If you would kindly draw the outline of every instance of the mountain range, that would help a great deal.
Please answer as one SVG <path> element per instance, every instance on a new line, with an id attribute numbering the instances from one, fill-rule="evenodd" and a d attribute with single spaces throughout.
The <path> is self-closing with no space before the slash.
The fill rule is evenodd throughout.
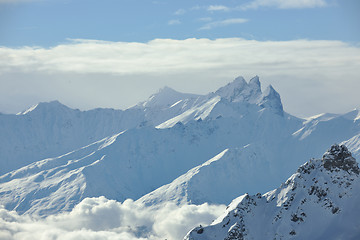
<path id="1" fill-rule="evenodd" d="M 355 158 L 360 157 L 360 112 L 356 109 L 345 114 L 321 114 L 305 119 L 292 116 L 284 111 L 280 95 L 271 85 L 262 90 L 258 76 L 247 82 L 241 76 L 215 91 L 205 95 L 180 93 L 168 87 L 164 87 L 144 101 L 125 110 L 99 109 L 84 111 L 69 108 L 57 101 L 38 104 L 18 114 L 0 114 L 0 203 L 8 210 L 15 210 L 20 214 L 29 214 L 43 217 L 69 211 L 86 198 L 102 196 L 122 202 L 129 198 L 134 199 L 137 203 L 156 208 L 168 203 L 179 205 L 208 203 L 213 204 L 227 204 L 234 200 L 227 215 L 243 202 L 251 201 L 259 204 L 279 195 L 283 186 L 271 194 L 250 196 L 277 187 L 302 164 L 312 157 L 320 157 L 325 150 L 334 143 L 341 143 L 347 146 Z M 322 161 L 313 161 L 317 168 L 321 168 Z M 190 233 L 189 239 L 195 236 L 198 229 Z M 251 194 L 238 198 L 243 193 Z M 221 232 L 230 232 L 224 228 Z M 293 194 L 287 190 L 286 195 Z"/>

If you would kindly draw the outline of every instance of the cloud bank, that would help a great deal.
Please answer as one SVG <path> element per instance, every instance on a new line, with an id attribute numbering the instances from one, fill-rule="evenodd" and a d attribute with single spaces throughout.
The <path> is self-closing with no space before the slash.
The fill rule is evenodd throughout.
<path id="1" fill-rule="evenodd" d="M 356 89 L 360 89 L 360 47 L 339 41 L 304 40 L 283 41 L 260 41 L 237 38 L 209 39 L 190 39 L 185 40 L 157 39 L 145 43 L 137 42 L 115 42 L 77 39 L 50 48 L 34 47 L 8 48 L 0 46 L 0 112 L 17 112 L 41 101 L 58 100 L 71 107 L 86 109 L 97 107 L 125 108 L 145 99 L 160 88 L 167 85 L 179 91 L 205 94 L 215 90 L 241 74 L 247 79 L 259 74 L 263 85 L 272 84 L 280 93 L 286 110 L 293 114 L 307 116 L 324 112 L 343 112 L 360 106 L 360 100 Z"/>
<path id="2" fill-rule="evenodd" d="M 80 240 L 99 239 L 103 240 L 122 239 L 133 240 L 148 239 L 152 240 L 159 239 L 182 239 L 189 230 L 200 224 L 208 224 L 218 216 L 225 210 L 225 206 L 221 205 L 185 205 L 180 207 L 173 204 L 167 204 L 158 209 L 146 207 L 129 199 L 122 203 L 107 199 L 103 197 L 97 198 L 86 198 L 74 208 L 71 212 L 47 217 L 44 219 L 35 219 L 30 216 L 19 216 L 16 212 L 0 209 L 0 239 L 9 240 L 53 239 L 62 240 Z"/>
<path id="3" fill-rule="evenodd" d="M 0 47 L 0 74 L 13 70 L 28 72 L 45 72 L 50 73 L 63 72 L 86 73 L 103 73 L 126 74 L 182 72 L 186 70 L 205 70 L 211 68 L 220 68 L 233 65 L 244 65 L 252 67 L 260 66 L 269 68 L 274 66 L 280 70 L 292 69 L 297 70 L 317 68 L 324 69 L 332 69 L 336 67 L 358 67 L 360 48 L 338 41 L 317 41 L 305 40 L 283 41 L 264 41 L 246 40 L 238 38 L 228 38 L 226 39 L 187 39 L 183 40 L 161 39 L 156 39 L 146 43 L 134 42 L 112 42 L 92 40 L 75 39 L 66 44 L 61 44 L 52 48 L 30 47 L 14 48 Z M 247 21 L 243 19 L 228 19 L 214 24 L 214 25 L 231 24 Z"/>

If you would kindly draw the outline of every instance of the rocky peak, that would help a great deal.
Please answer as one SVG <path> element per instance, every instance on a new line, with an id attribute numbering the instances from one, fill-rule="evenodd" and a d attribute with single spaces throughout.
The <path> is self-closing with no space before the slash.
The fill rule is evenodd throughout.
<path id="1" fill-rule="evenodd" d="M 185 238 L 187 240 L 198 240 L 205 239 L 209 240 L 224 239 L 230 240 L 249 239 L 263 239 L 265 235 L 269 239 L 358 239 L 359 233 L 357 226 L 359 226 L 358 208 L 360 183 L 359 174 L 359 169 L 355 160 L 345 146 L 334 145 L 324 154 L 323 159 L 313 159 L 301 166 L 296 173 L 278 188 L 263 194 L 250 195 L 246 194 L 236 199 L 229 205 L 224 213 L 209 226 L 201 226 L 189 232 Z M 337 229 L 334 231 L 324 231 L 324 229 Z M 324 167 L 329 170 L 324 172 Z M 349 171 L 356 173 L 352 175 Z M 260 222 L 261 228 L 258 228 Z"/>
<path id="2" fill-rule="evenodd" d="M 250 80 L 248 85 L 255 90 L 262 92 L 261 91 L 261 84 L 259 80 L 259 78 L 257 75 L 251 79 Z"/>
<path id="3" fill-rule="evenodd" d="M 356 174 L 359 174 L 359 169 L 358 165 L 356 161 L 352 156 L 350 151 L 349 151 L 345 145 L 339 145 L 335 144 L 331 146 L 331 147 L 323 156 L 322 160 L 324 165 L 324 168 L 330 171 L 338 171 L 341 169 L 350 172 L 350 171 Z"/>
<path id="4" fill-rule="evenodd" d="M 223 87 L 219 88 L 215 93 L 217 95 L 230 101 L 231 102 L 240 100 L 239 98 L 241 94 L 248 86 L 248 85 L 244 79 L 243 77 L 238 77 L 234 79 L 234 81 L 229 83 Z"/>
<path id="5" fill-rule="evenodd" d="M 259 78 L 260 77 L 256 76 L 249 81 L 249 83 L 246 82 L 244 78 L 240 76 L 241 77 L 234 78 L 236 79 L 232 82 L 223 87 L 222 87 L 215 92 L 215 94 L 231 102 L 243 102 L 256 103 L 257 99 L 261 96 L 261 87 L 260 83 Z"/>
<path id="6" fill-rule="evenodd" d="M 273 85 L 269 85 L 263 93 L 260 99 L 259 100 L 258 105 L 264 108 L 269 108 L 273 110 L 276 113 L 280 115 L 283 115 L 283 108 L 280 96 L 278 92 L 271 86 Z"/>

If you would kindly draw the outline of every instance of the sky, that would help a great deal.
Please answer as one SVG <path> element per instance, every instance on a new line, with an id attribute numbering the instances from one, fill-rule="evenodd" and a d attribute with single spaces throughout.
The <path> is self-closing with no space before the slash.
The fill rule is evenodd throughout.
<path id="1" fill-rule="evenodd" d="M 73 108 L 87 109 L 105 107 L 124 109 L 145 99 L 166 85 L 179 91 L 203 94 L 214 91 L 240 75 L 248 80 L 255 75 L 259 75 L 263 88 L 270 83 L 280 94 L 286 111 L 300 117 L 306 117 L 324 112 L 344 113 L 360 106 L 359 90 L 360 86 L 360 1 L 356 0 L 224 0 L 220 1 L 200 0 L 145 1 L 140 0 L 0 0 L 0 113 L 16 113 L 39 102 L 57 100 Z"/>

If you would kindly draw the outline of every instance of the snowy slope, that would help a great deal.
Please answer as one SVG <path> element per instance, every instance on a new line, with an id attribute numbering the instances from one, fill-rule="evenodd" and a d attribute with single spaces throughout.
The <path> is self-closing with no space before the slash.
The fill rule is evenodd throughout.
<path id="1" fill-rule="evenodd" d="M 5 173 L 41 159 L 49 157 L 54 157 L 84 146 L 120 131 L 135 126 L 144 120 L 139 111 L 131 110 L 124 111 L 109 109 L 96 109 L 84 112 L 77 110 L 71 109 L 56 101 L 47 103 L 41 103 L 17 115 L 0 114 L 0 173 Z"/>
<path id="2" fill-rule="evenodd" d="M 165 185 L 146 195 L 139 199 L 138 202 L 144 203 L 149 206 L 170 201 L 179 204 L 201 204 L 205 202 L 214 203 L 228 203 L 242 192 L 264 191 L 274 186 L 274 183 L 278 183 L 282 181 L 282 168 L 279 168 L 282 159 L 273 155 L 270 149 L 266 149 L 260 144 L 250 144 L 242 148 L 226 149 L 214 157 L 202 164 L 192 169 L 169 184 Z"/>
<path id="3" fill-rule="evenodd" d="M 289 123 L 280 117 L 273 123 L 276 128 L 262 128 L 262 122 L 267 121 L 266 112 L 260 112 L 258 117 L 259 126 L 243 118 L 239 120 L 233 119 L 220 118 L 215 121 L 195 121 L 185 125 L 179 124 L 169 129 L 158 129 L 150 127 L 137 128 L 129 130 L 120 135 L 112 137 L 110 143 L 106 139 L 63 156 L 39 161 L 4 175 L 0 177 L 0 189 L 1 203 L 9 209 L 15 209 L 20 212 L 29 212 L 47 213 L 59 211 L 58 207 L 66 209 L 74 205 L 85 197 L 101 196 L 122 201 L 128 198 L 137 199 L 171 181 L 185 172 L 189 169 L 201 164 L 227 147 L 234 147 L 245 145 L 267 131 L 274 131 Z M 75 195 L 71 198 L 63 198 L 65 182 L 71 184 L 72 191 Z M 282 132 L 278 131 L 278 135 L 269 134 L 277 137 L 290 135 L 292 130 Z M 214 199 L 213 202 L 227 202 L 227 199 Z M 49 204 L 34 204 L 40 202 L 49 202 Z M 295 122 L 294 130 L 299 125 Z M 270 141 L 269 139 L 261 138 L 265 141 Z M 272 141 L 279 141 L 275 137 Z M 252 132 L 255 136 L 248 134 Z"/>
<path id="4" fill-rule="evenodd" d="M 131 129 L 141 126 L 155 126 L 185 111 L 193 106 L 200 95 L 180 93 L 167 87 L 165 87 L 145 101 L 125 110 L 105 109 L 100 108 L 87 111 L 82 111 L 70 108 L 57 101 L 37 104 L 24 111 L 17 114 L 0 114 L 0 174 L 22 167 L 37 160 L 50 157 L 55 157 L 66 153 L 127 129 Z"/>
<path id="5" fill-rule="evenodd" d="M 200 239 L 278 239 L 360 239 L 360 219 L 358 215 L 360 211 L 359 203 L 360 199 L 360 182 L 358 165 L 345 146 L 334 145 L 324 154 L 322 159 L 311 160 L 303 165 L 283 184 L 278 188 L 265 194 L 250 195 L 246 194 L 237 198 L 228 206 L 227 211 L 210 225 L 205 227 L 200 226 L 189 232 L 185 239 L 191 240 Z"/>
<path id="6" fill-rule="evenodd" d="M 279 183 L 283 181 L 282 176 L 289 171 L 289 161 L 293 167 L 293 163 L 301 164 L 302 163 L 298 156 L 291 155 L 292 152 L 307 148 L 300 142 L 296 145 L 291 146 L 286 143 L 280 146 L 288 151 L 281 151 L 276 144 L 267 146 L 262 143 L 249 144 L 241 148 L 226 149 L 214 157 L 202 164 L 190 170 L 169 184 L 163 186 L 139 199 L 138 201 L 147 205 L 151 205 L 170 201 L 180 204 L 190 203 L 199 204 L 206 202 L 215 203 L 228 203 L 242 192 L 253 193 L 255 191 L 262 192 L 274 186 L 275 183 Z M 355 157 L 360 157 L 360 145 L 359 134 L 343 143 L 353 152 Z M 302 157 L 309 159 L 308 154 L 302 154 Z"/>
<path id="7" fill-rule="evenodd" d="M 348 140 L 343 142 L 342 144 L 346 145 L 356 158 L 359 159 L 360 157 L 360 134 L 358 134 Z"/>

